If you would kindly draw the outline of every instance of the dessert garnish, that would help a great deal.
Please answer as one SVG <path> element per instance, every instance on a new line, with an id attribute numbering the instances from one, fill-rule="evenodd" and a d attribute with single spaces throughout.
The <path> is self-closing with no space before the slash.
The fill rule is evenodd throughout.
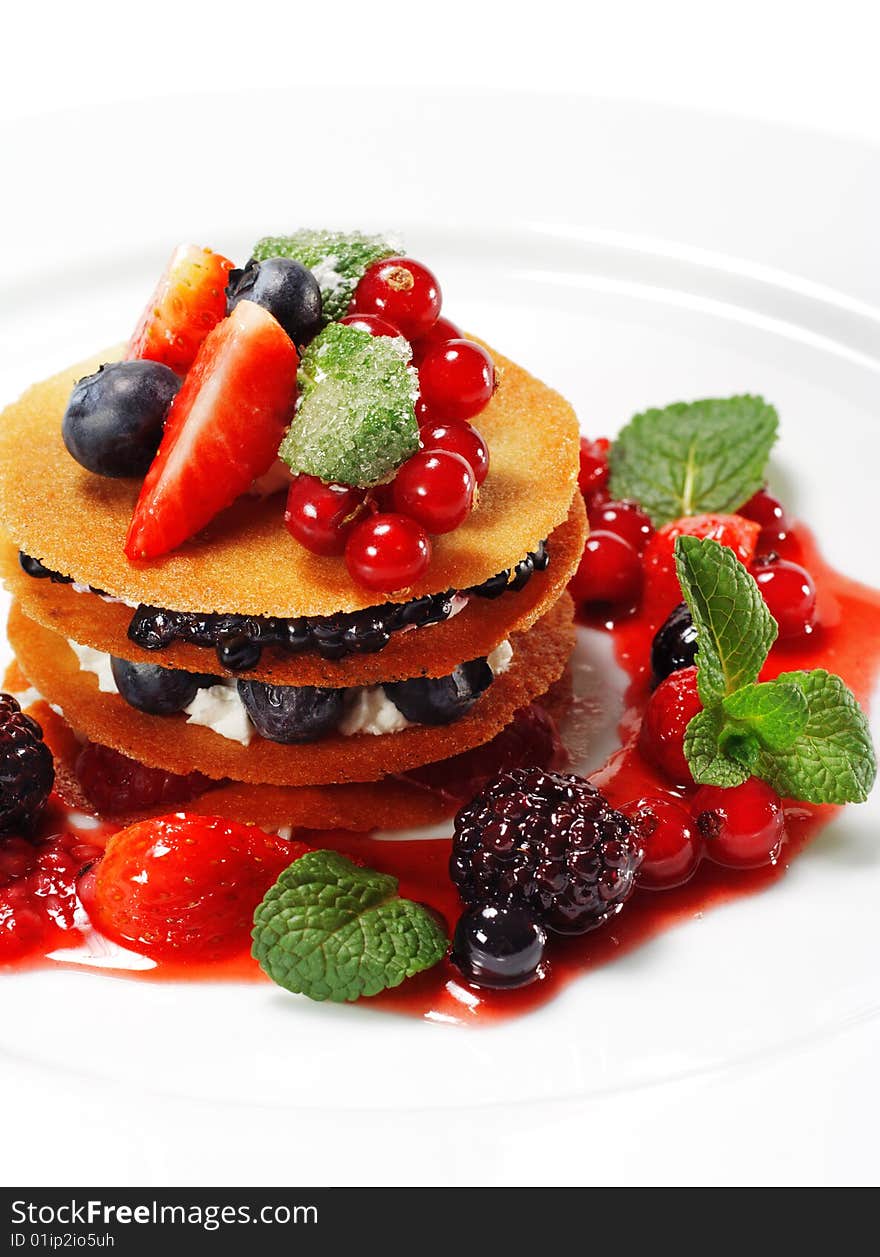
<path id="1" fill-rule="evenodd" d="M 339 320 L 346 314 L 356 287 L 368 267 L 380 259 L 392 255 L 396 247 L 394 242 L 380 235 L 367 235 L 357 232 L 346 233 L 324 230 L 305 229 L 288 236 L 269 236 L 258 240 L 252 251 L 252 258 L 258 262 L 278 257 L 294 259 L 309 269 L 317 280 L 321 293 L 324 317 L 329 320 Z"/>
<path id="2" fill-rule="evenodd" d="M 397 878 L 360 867 L 333 851 L 317 850 L 300 857 L 282 873 L 254 912 L 253 954 L 270 978 L 288 990 L 318 1000 L 349 1001 L 379 993 L 440 962 L 448 949 L 448 938 L 434 914 L 415 902 L 398 896 Z"/>
<path id="3" fill-rule="evenodd" d="M 290 419 L 295 399 L 298 358 L 296 348 L 277 320 L 267 310 L 251 301 L 240 301 L 203 341 L 190 370 L 168 413 L 159 450 L 145 478 L 125 542 L 125 552 L 131 560 L 152 559 L 168 553 L 199 531 L 270 468 Z"/>
<path id="4" fill-rule="evenodd" d="M 696 684 L 702 710 L 692 717 L 684 734 L 684 752 L 694 780 L 699 784 L 733 787 L 757 776 L 782 795 L 812 803 L 864 802 L 876 778 L 876 761 L 866 719 L 854 697 L 841 678 L 821 668 L 784 673 L 760 683 L 758 679 L 779 630 L 758 585 L 732 551 L 714 541 L 682 536 L 675 542 L 676 568 L 697 635 Z"/>
<path id="5" fill-rule="evenodd" d="M 401 337 L 374 336 L 353 326 L 331 323 L 311 342 L 303 357 L 300 374 L 301 396 L 296 418 L 280 447 L 279 455 L 295 474 L 302 472 L 326 482 L 365 489 L 389 477 L 419 447 L 419 432 L 414 409 L 419 385 L 415 372 L 407 366 L 411 357 L 410 345 Z"/>
<path id="6" fill-rule="evenodd" d="M 175 251 L 147 304 L 127 347 L 126 359 L 162 362 L 179 376 L 185 375 L 194 361 L 204 338 L 227 314 L 226 288 L 234 263 L 209 249 L 193 245 L 181 245 Z"/>

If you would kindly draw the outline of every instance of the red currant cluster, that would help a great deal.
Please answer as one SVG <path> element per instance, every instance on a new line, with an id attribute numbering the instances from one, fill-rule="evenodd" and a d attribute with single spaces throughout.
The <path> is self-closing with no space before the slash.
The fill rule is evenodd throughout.
<path id="1" fill-rule="evenodd" d="M 378 336 L 402 336 L 411 343 L 413 365 L 418 369 L 420 394 L 415 406 L 420 432 L 420 450 L 398 469 L 394 482 L 369 490 L 327 483 L 301 473 L 290 488 L 284 522 L 293 536 L 315 554 L 343 555 L 352 578 L 370 590 L 389 592 L 404 589 L 419 579 L 429 567 L 432 553 L 430 535 L 451 532 L 466 519 L 489 469 L 489 450 L 479 432 L 468 422 L 486 406 L 497 387 L 492 357 L 478 344 L 465 338 L 451 321 L 441 316 L 441 287 L 430 270 L 410 258 L 395 257 L 375 262 L 365 273 L 355 291 L 349 312 L 340 322 Z"/>
<path id="2" fill-rule="evenodd" d="M 608 491 L 610 442 L 606 439 L 581 439 L 579 485 L 586 502 L 591 530 L 579 568 L 569 586 L 577 603 L 610 613 L 617 618 L 636 609 L 649 586 L 651 606 L 660 619 L 682 598 L 674 569 L 673 549 L 676 537 L 684 532 L 713 538 L 734 549 L 741 561 L 749 567 L 778 626 L 780 639 L 793 640 L 813 633 L 816 623 L 816 587 L 808 571 L 799 564 L 776 553 L 790 537 L 791 525 L 781 504 L 765 488 L 758 491 L 735 515 L 705 515 L 668 523 L 655 532 L 651 520 L 637 502 L 612 500 Z"/>
<path id="3" fill-rule="evenodd" d="M 669 794 L 652 794 L 622 808 L 634 821 L 644 842 L 646 856 L 640 871 L 640 884 L 657 889 L 680 885 L 692 876 L 704 856 L 728 868 L 752 868 L 776 862 L 785 837 L 785 815 L 781 799 L 764 781 L 754 777 L 735 787 L 701 786 L 689 801 L 686 796 L 695 786 L 684 752 L 684 735 L 690 720 L 701 710 L 695 666 L 673 672 L 654 690 L 645 712 L 638 737 L 639 751 L 670 780 Z"/>

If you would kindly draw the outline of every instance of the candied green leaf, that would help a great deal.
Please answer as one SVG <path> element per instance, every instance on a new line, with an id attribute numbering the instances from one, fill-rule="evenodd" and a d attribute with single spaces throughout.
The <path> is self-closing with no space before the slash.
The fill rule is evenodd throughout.
<path id="1" fill-rule="evenodd" d="M 744 727 L 756 734 L 761 744 L 769 750 L 785 750 L 793 744 L 805 728 L 808 717 L 808 705 L 806 697 L 800 686 L 791 682 L 778 680 L 759 684 L 746 685 L 724 698 L 722 703 L 723 711 L 736 728 Z"/>
<path id="2" fill-rule="evenodd" d="M 336 852 L 321 850 L 308 852 L 283 872 L 255 911 L 252 953 L 270 978 L 282 987 L 316 1000 L 349 1001 L 397 986 L 407 978 L 438 963 L 446 953 L 449 941 L 434 916 L 423 906 L 397 896 L 397 878 L 357 866 Z"/>
<path id="3" fill-rule="evenodd" d="M 799 736 L 786 750 L 762 750 L 755 771 L 781 795 L 812 803 L 830 803 L 863 802 L 867 797 L 876 779 L 876 759 L 866 718 L 853 695 L 841 678 L 822 669 L 781 674 L 777 681 L 797 685 L 804 693 L 808 706 L 807 721 Z"/>
<path id="4" fill-rule="evenodd" d="M 364 487 L 380 482 L 417 450 L 419 437 L 414 405 L 419 382 L 409 364 L 410 350 L 404 338 L 374 337 L 364 331 L 337 323 L 328 325 L 310 344 L 301 361 L 300 379 L 302 394 L 299 408 L 278 452 L 294 473 L 305 472 L 328 482 Z"/>
<path id="5" fill-rule="evenodd" d="M 749 764 L 725 754 L 719 744 L 723 728 L 723 718 L 719 709 L 699 711 L 689 722 L 684 738 L 684 753 L 696 784 L 715 785 L 725 787 L 739 785 L 750 777 L 751 771 Z"/>
<path id="6" fill-rule="evenodd" d="M 372 263 L 397 251 L 394 241 L 387 236 L 308 229 L 304 229 L 287 236 L 264 237 L 255 244 L 252 255 L 258 262 L 270 257 L 292 258 L 312 270 L 321 290 L 324 318 L 334 321 L 344 316 L 360 278 Z"/>
<path id="7" fill-rule="evenodd" d="M 681 535 L 676 539 L 675 552 L 677 574 L 697 632 L 698 692 L 705 707 L 713 706 L 735 691 L 755 681 L 777 634 L 777 627 L 754 580 L 731 549 L 713 540 Z"/>
<path id="8" fill-rule="evenodd" d="M 610 451 L 611 491 L 614 499 L 634 499 L 642 505 L 657 526 L 686 515 L 734 512 L 762 486 L 768 456 L 777 435 L 778 419 L 775 409 L 758 396 L 745 395 L 674 404 L 662 409 L 652 409 L 635 416 L 622 430 Z"/>

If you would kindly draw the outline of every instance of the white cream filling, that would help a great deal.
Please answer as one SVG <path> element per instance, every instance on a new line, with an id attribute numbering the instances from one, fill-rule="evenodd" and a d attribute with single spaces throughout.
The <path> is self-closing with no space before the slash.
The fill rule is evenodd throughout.
<path id="1" fill-rule="evenodd" d="M 235 679 L 220 680 L 216 685 L 199 689 L 193 701 L 183 709 L 188 723 L 209 728 L 220 736 L 247 746 L 257 734 L 238 692 Z M 377 736 L 398 732 L 412 725 L 386 694 L 381 685 L 352 688 L 347 696 L 345 713 L 338 729 L 345 737 L 363 733 Z M 81 670 L 97 677 L 100 692 L 119 693 L 113 676 L 110 655 L 67 639 L 68 643 L 76 656 Z M 513 650 L 509 641 L 505 640 L 489 654 L 487 661 L 495 677 L 501 675 L 511 666 Z"/>

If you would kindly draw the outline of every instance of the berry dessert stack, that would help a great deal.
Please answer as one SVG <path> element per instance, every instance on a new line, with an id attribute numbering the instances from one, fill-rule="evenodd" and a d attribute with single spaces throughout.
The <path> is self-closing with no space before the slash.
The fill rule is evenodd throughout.
<path id="1" fill-rule="evenodd" d="M 454 810 L 458 786 L 516 766 L 516 746 L 549 769 L 554 740 L 546 734 L 573 642 L 572 607 L 566 588 L 583 552 L 587 518 L 578 488 L 578 429 L 564 399 L 441 316 L 441 291 L 433 273 L 380 236 L 303 231 L 259 241 L 243 270 L 211 250 L 186 245 L 175 252 L 128 343 L 32 388 L 4 413 L 0 430 L 0 568 L 14 599 L 9 624 L 23 706 L 34 713 L 56 758 L 57 788 L 66 801 L 111 817 L 140 818 L 186 802 L 189 810 L 270 826 L 397 827 L 434 820 Z"/>

